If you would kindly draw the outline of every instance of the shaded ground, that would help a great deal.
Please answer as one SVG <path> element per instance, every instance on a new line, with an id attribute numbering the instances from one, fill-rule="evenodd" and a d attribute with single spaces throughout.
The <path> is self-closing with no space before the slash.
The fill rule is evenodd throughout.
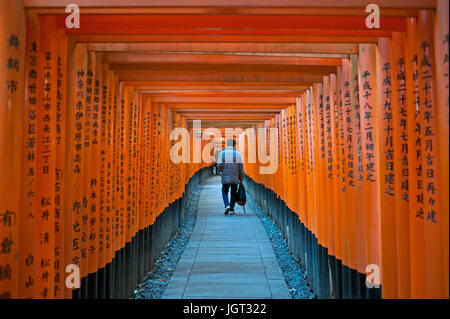
<path id="1" fill-rule="evenodd" d="M 161 257 L 157 262 L 155 268 L 138 288 L 135 295 L 136 299 L 149 298 L 169 298 L 173 299 L 186 298 L 208 299 L 213 298 L 247 298 L 310 299 L 314 296 L 307 284 L 300 266 L 288 249 L 280 233 L 274 223 L 262 213 L 258 206 L 248 196 L 246 214 L 239 205 L 234 216 L 225 216 L 220 191 L 220 177 L 213 177 L 195 191 L 189 202 L 189 208 L 184 223 Z"/>

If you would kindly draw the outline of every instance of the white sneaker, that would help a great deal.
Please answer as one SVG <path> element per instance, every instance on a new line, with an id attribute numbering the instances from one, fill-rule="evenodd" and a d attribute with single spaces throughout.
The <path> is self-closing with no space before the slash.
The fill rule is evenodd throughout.
<path id="1" fill-rule="evenodd" d="M 229 207 L 231 206 L 227 206 L 225 210 L 225 213 L 223 214 L 228 215 L 229 212 L 231 208 Z"/>

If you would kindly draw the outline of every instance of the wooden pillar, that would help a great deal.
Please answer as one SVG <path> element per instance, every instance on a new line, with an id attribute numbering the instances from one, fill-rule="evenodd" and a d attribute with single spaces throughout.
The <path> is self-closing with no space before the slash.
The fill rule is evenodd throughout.
<path id="1" fill-rule="evenodd" d="M 381 242 L 380 219 L 380 200 L 379 147 L 378 124 L 380 123 L 376 108 L 379 104 L 377 97 L 377 85 L 376 44 L 359 44 L 359 90 L 361 122 L 361 132 L 363 172 L 363 193 L 365 229 L 366 253 L 366 266 L 370 265 L 374 265 L 374 269 L 380 269 L 380 280 L 377 280 L 377 276 L 373 277 L 372 285 L 380 285 L 383 274 L 381 270 Z M 373 287 L 369 294 L 376 291 Z"/>
<path id="2" fill-rule="evenodd" d="M 410 245 L 409 205 L 410 197 L 409 191 L 410 183 L 409 178 L 412 172 L 409 169 L 408 156 L 409 152 L 408 141 L 408 116 L 415 116 L 415 113 L 409 115 L 407 111 L 406 76 L 406 59 L 405 52 L 406 42 L 405 33 L 395 33 L 392 34 L 391 49 L 391 68 L 392 90 L 391 100 L 392 108 L 392 121 L 394 133 L 393 138 L 394 158 L 395 182 L 394 196 L 395 200 L 397 259 L 398 297 L 402 299 L 411 298 Z"/>
<path id="3" fill-rule="evenodd" d="M 423 199 L 423 215 L 425 226 L 425 247 L 427 282 L 427 298 L 441 298 L 446 295 L 444 281 L 443 240 L 443 214 L 441 204 L 442 198 L 447 195 L 442 194 L 441 183 L 439 137 L 439 132 L 438 106 L 436 97 L 435 64 L 433 29 L 429 26 L 433 26 L 433 12 L 428 10 L 420 10 L 418 18 L 417 38 L 418 52 L 418 78 L 421 115 L 422 137 L 422 166 L 424 194 Z"/>
<path id="4" fill-rule="evenodd" d="M 373 88 L 378 95 L 378 112 L 379 126 L 379 149 L 381 164 L 379 168 L 381 209 L 381 222 L 383 285 L 383 298 L 393 299 L 398 297 L 397 243 L 396 224 L 395 190 L 396 174 L 394 167 L 394 158 L 398 155 L 394 147 L 394 138 L 398 132 L 394 132 L 393 113 L 393 104 L 396 105 L 397 101 L 392 101 L 392 64 L 390 59 L 391 43 L 390 38 L 380 38 L 378 44 L 378 59 L 377 63 L 378 67 L 378 79 L 377 88 Z"/>
<path id="5" fill-rule="evenodd" d="M 21 209 L 20 230 L 20 239 L 18 252 L 20 277 L 18 298 L 33 298 L 34 272 L 35 240 L 35 222 L 36 218 L 35 213 L 37 207 L 35 174 L 36 170 L 36 144 L 37 132 L 36 128 L 37 120 L 37 91 L 38 69 L 37 65 L 40 43 L 40 24 L 38 14 L 28 12 L 26 18 L 26 49 L 27 54 L 25 58 L 25 88 L 24 129 L 23 164 L 22 170 L 23 178 L 23 186 L 21 190 L 23 207 Z"/>
<path id="6" fill-rule="evenodd" d="M 0 179 L 1 183 L 0 204 L 0 298 L 18 298 L 19 262 L 16 257 L 20 246 L 19 230 L 21 221 L 21 186 L 23 173 L 21 169 L 23 161 L 22 154 L 24 119 L 24 71 L 26 67 L 25 60 L 25 16 L 23 10 L 23 1 L 0 0 L 0 61 L 0 153 Z"/>
<path id="7" fill-rule="evenodd" d="M 416 18 L 407 18 L 406 71 L 406 105 L 407 110 L 408 156 L 409 182 L 409 222 L 410 232 L 409 239 L 411 243 L 410 247 L 411 287 L 411 298 L 426 298 L 427 294 L 426 290 L 425 249 L 423 207 L 423 194 L 422 153 L 421 144 L 422 134 L 420 118 L 421 118 L 421 112 L 419 96 L 418 71 L 418 57 L 416 41 L 417 29 L 417 23 Z"/>

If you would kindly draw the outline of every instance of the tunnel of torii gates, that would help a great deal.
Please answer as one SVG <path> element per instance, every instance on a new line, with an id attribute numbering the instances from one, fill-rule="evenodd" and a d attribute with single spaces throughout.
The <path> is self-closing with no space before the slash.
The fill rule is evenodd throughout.
<path id="1" fill-rule="evenodd" d="M 192 151 L 186 162 L 176 163 L 170 157 L 171 148 L 180 140 L 170 138 L 173 128 L 186 128 L 190 133 L 189 143 L 206 147 L 215 136 L 201 133 L 207 128 L 254 128 L 257 133 L 276 128 L 277 134 L 258 141 L 258 147 L 268 152 L 273 144 L 277 170 L 267 175 L 260 171 L 271 163 L 249 163 L 247 147 L 244 152 L 247 190 L 259 205 L 275 217 L 290 247 L 309 274 L 308 281 L 319 298 L 449 298 L 449 223 L 449 104 L 448 77 L 449 71 L 448 0 L 377 0 L 381 15 L 379 28 L 367 28 L 365 1 L 241 0 L 193 1 L 79 0 L 80 28 L 68 28 L 66 7 L 71 1 L 45 0 L 0 0 L 0 298 L 128 298 L 149 271 L 183 219 L 185 202 L 194 187 L 209 173 L 211 164 L 204 160 L 195 164 Z M 82 287 L 68 285 L 66 278 L 78 266 Z M 194 120 L 201 120 L 200 132 L 194 126 Z"/>

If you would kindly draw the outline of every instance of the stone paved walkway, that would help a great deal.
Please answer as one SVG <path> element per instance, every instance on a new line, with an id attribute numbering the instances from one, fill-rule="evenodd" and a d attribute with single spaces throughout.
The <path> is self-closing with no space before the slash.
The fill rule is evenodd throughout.
<path id="1" fill-rule="evenodd" d="M 196 224 L 189 242 L 163 296 L 167 299 L 250 299 L 254 298 L 261 299 L 271 298 L 282 299 L 290 299 L 291 297 L 266 232 L 259 219 L 247 205 L 245 214 L 241 206 L 236 205 L 236 214 L 232 216 L 225 216 L 221 193 L 220 176 L 215 176 L 208 180 L 201 193 Z"/>

